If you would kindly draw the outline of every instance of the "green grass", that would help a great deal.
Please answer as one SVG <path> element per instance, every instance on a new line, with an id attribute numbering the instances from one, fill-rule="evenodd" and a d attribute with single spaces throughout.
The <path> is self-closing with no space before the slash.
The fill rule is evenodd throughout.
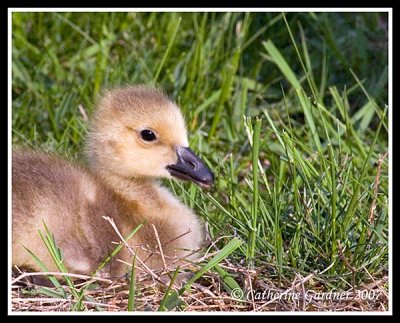
<path id="1" fill-rule="evenodd" d="M 238 263 L 243 259 L 258 271 L 258 279 L 271 279 L 287 287 L 297 273 L 321 272 L 332 264 L 330 269 L 316 278 L 329 290 L 343 289 L 352 284 L 359 285 L 373 277 L 384 276 L 388 269 L 388 159 L 383 159 L 377 193 L 374 188 L 379 159 L 388 149 L 388 115 L 386 109 L 388 94 L 387 37 L 385 33 L 386 13 L 287 13 L 271 13 L 13 13 L 13 51 L 12 56 L 13 88 L 13 145 L 25 145 L 58 152 L 73 158 L 80 158 L 87 124 L 81 109 L 90 115 L 94 100 L 102 88 L 122 84 L 156 84 L 165 90 L 181 107 L 187 119 L 191 145 L 216 173 L 216 183 L 211 191 L 203 191 L 191 184 L 166 182 L 176 194 L 208 223 L 212 239 L 227 236 L 218 242 L 221 250 L 235 235 L 245 242 L 229 256 L 231 262 Z M 370 221 L 370 209 L 375 200 L 374 220 Z M 218 274 L 223 275 L 222 267 L 215 267 Z"/>

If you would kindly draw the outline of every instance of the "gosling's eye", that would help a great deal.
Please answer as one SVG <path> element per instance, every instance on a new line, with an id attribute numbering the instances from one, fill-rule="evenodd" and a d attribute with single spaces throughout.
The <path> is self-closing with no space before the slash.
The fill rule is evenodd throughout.
<path id="1" fill-rule="evenodd" d="M 149 142 L 153 141 L 157 139 L 156 136 L 153 131 L 146 129 L 140 132 L 141 137 L 144 141 L 148 141 Z"/>

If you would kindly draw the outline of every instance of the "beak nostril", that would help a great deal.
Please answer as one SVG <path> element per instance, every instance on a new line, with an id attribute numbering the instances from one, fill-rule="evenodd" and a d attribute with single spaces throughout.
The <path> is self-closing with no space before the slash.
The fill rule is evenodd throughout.
<path id="1" fill-rule="evenodd" d="M 171 175 L 179 179 L 189 180 L 200 185 L 204 187 L 208 187 L 212 185 L 214 181 L 214 177 L 211 171 L 204 164 L 198 156 L 188 147 L 175 146 L 175 147 L 178 160 L 176 164 L 168 165 L 167 168 Z"/>
<path id="2" fill-rule="evenodd" d="M 193 169 L 197 168 L 196 167 L 196 166 L 193 162 L 189 161 L 185 161 L 185 163 L 187 166 L 192 168 Z"/>

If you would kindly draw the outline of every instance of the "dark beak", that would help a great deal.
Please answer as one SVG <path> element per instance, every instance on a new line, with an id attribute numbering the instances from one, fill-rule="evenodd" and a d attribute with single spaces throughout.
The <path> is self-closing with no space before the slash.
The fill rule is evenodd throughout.
<path id="1" fill-rule="evenodd" d="M 203 187 L 208 187 L 212 185 L 214 181 L 214 177 L 213 173 L 209 170 L 190 148 L 186 147 L 176 147 L 176 151 L 178 158 L 177 164 L 169 165 L 168 164 L 167 168 L 171 175 L 179 179 L 191 181 L 198 184 Z"/>

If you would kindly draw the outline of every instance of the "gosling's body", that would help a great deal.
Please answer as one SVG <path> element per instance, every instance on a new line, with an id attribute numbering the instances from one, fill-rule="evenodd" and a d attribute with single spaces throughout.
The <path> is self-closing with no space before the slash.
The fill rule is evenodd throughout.
<path id="1" fill-rule="evenodd" d="M 153 270 L 162 269 L 164 265 L 158 245 L 157 234 L 167 265 L 177 264 L 177 258 L 193 257 L 202 245 L 204 236 L 203 226 L 195 213 L 177 199 L 165 188 L 160 185 L 157 178 L 171 176 L 166 167 L 177 162 L 176 147 L 187 147 L 186 129 L 179 109 L 158 91 L 139 87 L 129 87 L 110 92 L 100 101 L 89 132 L 86 148 L 89 168 L 43 153 L 15 151 L 13 155 L 12 190 L 12 237 L 13 247 L 12 254 L 13 264 L 38 271 L 42 270 L 27 251 L 25 247 L 35 254 L 51 270 L 57 270 L 37 230 L 44 232 L 43 221 L 54 235 L 58 247 L 62 250 L 64 262 L 71 273 L 92 274 L 116 246 L 120 239 L 113 228 L 102 216 L 107 216 L 113 219 L 121 234 L 126 236 L 141 223 L 147 222 L 129 242 L 140 259 Z M 116 258 L 131 264 L 131 255 L 125 248 L 100 273 L 112 277 L 124 275 L 128 267 Z M 150 127 L 157 135 L 157 141 L 149 143 L 142 140 L 139 133 L 143 127 Z"/>
<path id="2" fill-rule="evenodd" d="M 23 248 L 26 247 L 45 263 L 47 268 L 53 272 L 57 269 L 38 233 L 38 229 L 45 233 L 44 222 L 56 238 L 57 245 L 61 248 L 66 265 L 72 272 L 86 274 L 94 270 L 97 262 L 105 257 L 112 247 L 110 241 L 118 241 L 111 227 L 106 225 L 100 216 L 107 215 L 114 217 L 120 213 L 111 193 L 92 176 L 80 166 L 74 165 L 54 156 L 31 152 L 14 152 L 13 157 L 12 199 L 13 213 L 12 231 L 13 255 L 13 265 L 41 271 L 33 257 Z"/>

